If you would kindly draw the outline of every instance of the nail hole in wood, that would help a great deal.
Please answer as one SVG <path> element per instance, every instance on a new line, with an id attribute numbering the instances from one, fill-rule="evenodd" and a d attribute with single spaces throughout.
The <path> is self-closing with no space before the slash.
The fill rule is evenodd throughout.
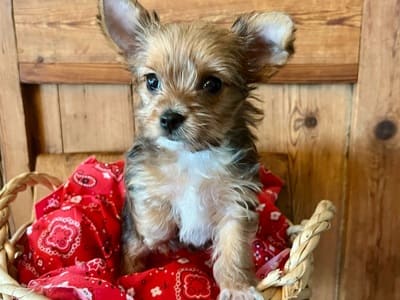
<path id="1" fill-rule="evenodd" d="M 317 126 L 318 122 L 317 118 L 314 116 L 307 116 L 304 121 L 305 126 L 308 128 L 313 128 Z"/>
<path id="2" fill-rule="evenodd" d="M 43 63 L 44 62 L 44 58 L 42 56 L 38 56 L 36 60 L 37 63 Z"/>
<path id="3" fill-rule="evenodd" d="M 393 121 L 389 120 L 383 120 L 376 125 L 374 131 L 376 138 L 382 140 L 387 140 L 391 138 L 395 135 L 397 131 L 397 127 L 395 123 Z"/>

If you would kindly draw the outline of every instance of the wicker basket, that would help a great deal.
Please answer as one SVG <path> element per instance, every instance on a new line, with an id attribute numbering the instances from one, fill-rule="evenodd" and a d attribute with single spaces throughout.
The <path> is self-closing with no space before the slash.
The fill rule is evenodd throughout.
<path id="1" fill-rule="evenodd" d="M 289 233 L 293 240 L 290 256 L 285 266 L 283 271 L 276 270 L 272 272 L 260 282 L 257 288 L 261 291 L 265 300 L 286 300 L 293 299 L 300 300 L 309 298 L 311 293 L 309 280 L 313 267 L 313 263 L 312 254 L 318 243 L 322 232 L 327 230 L 336 210 L 330 201 L 324 200 L 319 203 L 311 219 L 302 221 L 301 225 L 294 225 L 289 228 Z M 20 298 L 31 300 L 36 299 L 48 299 L 45 297 L 34 293 L 30 290 L 19 285 L 17 281 L 12 278 L 11 273 L 11 265 L 19 253 L 16 249 L 15 245 L 26 229 L 31 223 L 33 219 L 19 228 L 11 238 L 8 224 L 10 203 L 16 199 L 18 193 L 24 190 L 28 187 L 40 184 L 45 186 L 52 190 L 62 183 L 60 180 L 52 176 L 42 173 L 31 172 L 22 174 L 14 178 L 7 183 L 0 192 L 0 295 L 3 299 Z"/>

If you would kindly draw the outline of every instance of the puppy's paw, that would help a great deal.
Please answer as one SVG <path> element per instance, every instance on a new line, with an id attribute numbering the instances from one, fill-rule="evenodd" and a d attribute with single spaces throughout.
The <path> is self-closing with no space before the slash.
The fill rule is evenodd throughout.
<path id="1" fill-rule="evenodd" d="M 125 275 L 143 271 L 145 268 L 145 264 L 143 259 L 135 258 L 131 258 L 127 256 L 123 256 L 123 258 L 121 264 L 121 270 L 122 274 L 126 274 Z"/>
<path id="2" fill-rule="evenodd" d="M 253 287 L 252 287 L 245 289 L 241 290 L 229 289 L 222 289 L 218 297 L 218 300 L 264 300 L 263 296 Z"/>

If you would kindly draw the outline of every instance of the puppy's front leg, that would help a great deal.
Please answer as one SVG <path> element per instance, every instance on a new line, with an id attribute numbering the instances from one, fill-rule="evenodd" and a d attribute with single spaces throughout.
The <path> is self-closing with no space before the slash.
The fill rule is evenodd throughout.
<path id="1" fill-rule="evenodd" d="M 251 253 L 251 240 L 255 235 L 257 227 L 258 216 L 255 212 L 249 211 L 245 211 L 246 216 L 228 216 L 224 217 L 218 227 L 216 238 L 216 244 L 214 250 L 214 257 L 215 261 L 213 270 L 215 278 L 221 290 L 218 300 L 244 299 L 243 300 L 263 299 L 262 295 L 256 292 L 254 288 L 256 283 L 254 266 Z M 243 213 L 243 208 L 239 208 Z"/>
<path id="2" fill-rule="evenodd" d="M 122 237 L 122 250 L 123 254 L 122 261 L 122 266 L 121 266 L 123 274 L 128 274 L 141 271 L 144 268 L 143 259 L 148 253 L 149 251 L 148 247 L 144 244 L 142 239 L 137 231 L 132 212 L 130 204 L 127 199 L 127 203 L 125 203 L 122 213 L 122 224 L 123 228 Z"/>
<path id="3" fill-rule="evenodd" d="M 164 202 L 157 205 L 157 199 L 152 200 L 153 205 L 148 205 L 148 201 L 142 201 L 141 197 L 136 197 L 134 205 L 131 199 L 127 199 L 123 211 L 123 232 L 122 236 L 123 248 L 123 272 L 130 273 L 140 271 L 144 268 L 143 259 L 150 251 L 155 249 L 161 244 L 169 239 L 175 234 L 176 226 L 172 219 L 170 206 Z"/>

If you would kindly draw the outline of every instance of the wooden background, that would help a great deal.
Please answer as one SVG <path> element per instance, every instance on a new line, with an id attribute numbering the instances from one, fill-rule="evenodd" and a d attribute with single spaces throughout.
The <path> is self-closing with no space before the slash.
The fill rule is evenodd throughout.
<path id="1" fill-rule="evenodd" d="M 227 26 L 238 13 L 256 10 L 282 10 L 291 13 L 297 25 L 296 53 L 288 65 L 272 79 L 277 84 L 261 84 L 257 92 L 263 100 L 264 120 L 258 129 L 259 151 L 284 153 L 290 202 L 282 204 L 288 215 L 296 222 L 308 217 L 321 199 L 331 199 L 337 207 L 337 216 L 330 232 L 324 235 L 315 256 L 316 268 L 314 273 L 313 300 L 367 300 L 400 299 L 400 223 L 398 219 L 400 212 L 400 140 L 398 129 L 400 118 L 400 1 L 347 0 L 261 1 L 218 0 L 212 1 L 168 1 L 142 0 L 146 8 L 157 9 L 164 21 L 201 19 Z M 134 115 L 134 97 L 128 74 L 116 52 L 102 35 L 96 22 L 97 0 L 1 0 L 0 27 L 10 31 L 0 30 L 3 50 L 0 54 L 0 86 L 11 87 L 11 92 L 0 91 L 0 142 L 5 178 L 9 179 L 19 172 L 35 168 L 36 158 L 51 171 L 57 172 L 59 163 L 71 164 L 71 153 L 124 152 L 135 137 Z M 17 224 L 31 213 L 22 204 L 14 206 L 14 220 Z M 44 153 L 61 154 L 46 160 Z M 26 122 L 27 135 L 20 137 Z"/>

